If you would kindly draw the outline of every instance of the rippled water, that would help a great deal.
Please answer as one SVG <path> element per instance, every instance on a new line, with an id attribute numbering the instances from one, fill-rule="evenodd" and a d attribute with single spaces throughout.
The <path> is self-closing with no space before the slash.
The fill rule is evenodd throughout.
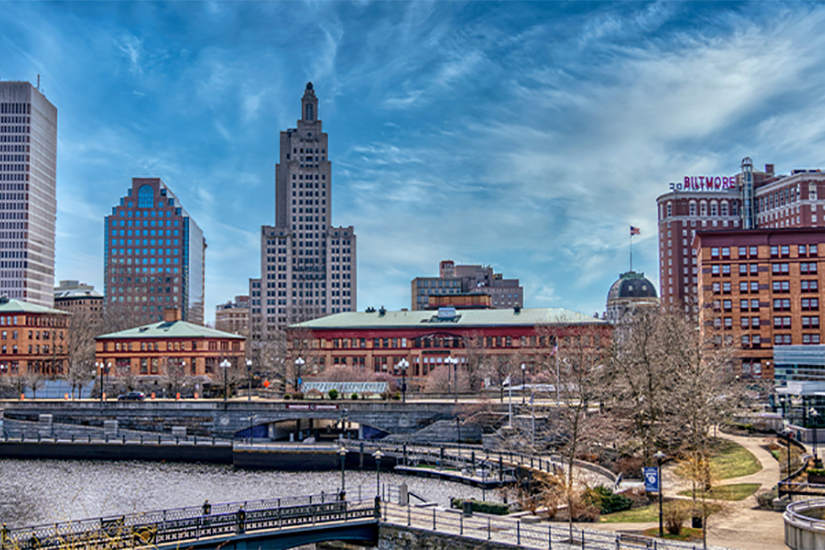
<path id="1" fill-rule="evenodd" d="M 0 522 L 12 527 L 57 522 L 159 509 L 201 505 L 206 498 L 213 503 L 240 501 L 312 494 L 338 492 L 340 485 L 340 471 L 322 472 L 239 471 L 231 466 L 175 463 L 34 460 L 0 460 Z M 482 497 L 481 489 L 444 481 L 392 474 L 381 472 L 381 484 L 398 485 L 405 481 L 411 491 L 424 498 L 446 506 L 450 497 Z M 374 497 L 376 484 L 375 471 L 348 470 L 346 474 L 347 490 L 349 498 L 357 498 L 360 490 L 363 497 Z M 501 500 L 500 494 L 487 491 L 487 500 Z"/>

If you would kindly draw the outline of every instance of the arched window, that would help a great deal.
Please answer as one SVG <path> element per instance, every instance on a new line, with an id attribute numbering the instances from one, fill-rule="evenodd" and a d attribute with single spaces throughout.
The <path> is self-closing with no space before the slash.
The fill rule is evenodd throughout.
<path id="1" fill-rule="evenodd" d="M 672 216 L 672 205 L 669 201 L 667 204 L 667 216 L 668 218 Z"/>
<path id="2" fill-rule="evenodd" d="M 738 203 L 734 201 L 734 202 L 731 203 L 731 213 L 733 216 L 737 216 L 738 214 Z"/>
<path id="3" fill-rule="evenodd" d="M 692 200 L 689 205 L 689 215 L 692 216 L 696 216 L 697 212 L 696 203 Z"/>
<path id="4" fill-rule="evenodd" d="M 703 216 L 707 216 L 707 203 L 703 201 L 700 204 L 700 215 Z"/>
<path id="5" fill-rule="evenodd" d="M 718 206 L 716 201 L 712 201 L 710 205 L 711 211 L 711 216 L 715 216 L 714 217 L 718 215 Z"/>
<path id="6" fill-rule="evenodd" d="M 728 203 L 727 201 L 723 201 L 722 203 L 721 201 L 721 215 L 723 216 L 727 216 L 728 214 Z"/>
<path id="7" fill-rule="evenodd" d="M 313 105 L 311 104 L 307 104 L 306 107 L 306 114 L 305 119 L 309 120 L 313 120 Z"/>
<path id="8" fill-rule="evenodd" d="M 152 187 L 148 185 L 144 185 L 139 189 L 138 196 L 138 208 L 152 208 L 154 203 L 154 195 Z"/>

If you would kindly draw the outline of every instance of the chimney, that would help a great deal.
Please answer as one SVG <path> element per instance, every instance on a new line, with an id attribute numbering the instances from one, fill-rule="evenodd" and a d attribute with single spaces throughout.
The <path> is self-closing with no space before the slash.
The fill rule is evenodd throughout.
<path id="1" fill-rule="evenodd" d="M 774 174 L 774 164 L 766 164 L 765 167 L 765 172 L 769 174 Z"/>
<path id="2" fill-rule="evenodd" d="M 181 313 L 179 309 L 175 307 L 176 308 L 166 308 L 164 311 L 163 321 L 169 323 L 176 322 L 181 320 Z"/>

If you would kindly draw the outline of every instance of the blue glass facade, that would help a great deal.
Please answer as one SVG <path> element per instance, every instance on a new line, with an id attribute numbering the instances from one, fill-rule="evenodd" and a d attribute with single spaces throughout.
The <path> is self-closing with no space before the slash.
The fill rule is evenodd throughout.
<path id="1" fill-rule="evenodd" d="M 202 231 L 181 206 L 178 200 L 159 178 L 135 178 L 127 194 L 105 219 L 105 307 L 117 306 L 125 308 L 140 323 L 150 323 L 163 318 L 163 310 L 169 307 L 180 308 L 182 320 L 202 324 L 204 320 L 204 251 L 206 246 Z"/>

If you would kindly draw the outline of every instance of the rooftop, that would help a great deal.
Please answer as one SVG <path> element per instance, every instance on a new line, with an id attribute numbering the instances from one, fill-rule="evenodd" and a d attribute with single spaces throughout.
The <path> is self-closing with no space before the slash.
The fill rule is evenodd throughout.
<path id="1" fill-rule="evenodd" d="M 0 315 L 4 314 L 19 313 L 51 314 L 55 315 L 71 315 L 67 312 L 14 299 L 10 299 L 6 297 L 0 297 Z"/>
<path id="2" fill-rule="evenodd" d="M 127 339 L 176 338 L 200 338 L 245 339 L 241 336 L 220 331 L 184 321 L 164 321 L 150 324 L 96 337 L 96 340 L 107 339 Z"/>
<path id="3" fill-rule="evenodd" d="M 419 328 L 423 325 L 432 326 L 443 325 L 463 327 L 500 326 L 529 326 L 555 324 L 609 324 L 602 320 L 563 308 L 497 309 L 471 309 L 447 311 L 387 311 L 382 309 L 363 312 L 346 312 L 292 325 L 291 328 L 325 329 L 348 328 Z"/>

